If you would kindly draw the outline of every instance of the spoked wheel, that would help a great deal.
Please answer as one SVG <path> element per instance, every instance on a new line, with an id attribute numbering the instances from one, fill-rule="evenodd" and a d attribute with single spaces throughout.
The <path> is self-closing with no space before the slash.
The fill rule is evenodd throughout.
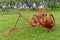
<path id="1" fill-rule="evenodd" d="M 38 16 L 40 15 L 36 16 L 38 15 L 34 15 L 30 18 L 30 22 L 32 26 L 44 26 L 44 22 L 46 18 L 46 16 Z"/>
<path id="2" fill-rule="evenodd" d="M 51 14 L 49 14 L 50 20 L 51 25 L 54 26 L 55 26 L 55 19 L 53 15 Z"/>
<path id="3" fill-rule="evenodd" d="M 30 22 L 32 26 L 38 26 L 39 23 L 37 18 L 39 17 L 36 15 L 32 15 L 30 19 Z"/>
<path id="4" fill-rule="evenodd" d="M 49 14 L 45 15 L 45 16 L 41 18 L 40 16 L 34 15 L 30 18 L 30 22 L 32 26 L 40 26 L 46 28 L 47 28 L 48 32 L 49 30 L 50 32 L 55 25 L 55 20 L 52 14 Z"/>
<path id="5" fill-rule="evenodd" d="M 54 28 L 55 24 L 55 20 L 52 14 L 47 14 L 46 16 L 46 20 L 44 22 L 44 27 L 47 28 L 48 32 L 49 32 Z"/>

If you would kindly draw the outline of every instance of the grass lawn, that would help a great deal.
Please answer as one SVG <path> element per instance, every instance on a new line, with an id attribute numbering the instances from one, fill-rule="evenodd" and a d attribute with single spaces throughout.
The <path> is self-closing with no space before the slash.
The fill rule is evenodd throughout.
<path id="1" fill-rule="evenodd" d="M 35 28 L 37 27 L 32 27 L 20 29 L 12 32 L 9 36 L 6 36 L 4 33 L 9 29 L 13 27 L 16 20 L 17 20 L 18 14 L 16 13 L 8 12 L 4 12 L 7 13 L 2 15 L 1 13 L 0 18 L 0 40 L 60 40 L 60 12 L 58 11 L 48 11 L 48 12 L 53 14 L 56 20 L 56 25 L 55 29 L 54 29 L 49 33 L 46 32 L 48 31 L 44 28 L 39 27 Z M 21 11 L 20 11 L 23 15 L 25 18 L 29 20 L 30 16 L 33 14 L 38 14 L 40 12 L 36 11 L 28 10 L 23 10 Z M 17 27 L 20 27 L 20 25 L 23 26 L 25 26 L 29 24 L 22 18 L 20 18 L 19 23 L 18 21 Z"/>

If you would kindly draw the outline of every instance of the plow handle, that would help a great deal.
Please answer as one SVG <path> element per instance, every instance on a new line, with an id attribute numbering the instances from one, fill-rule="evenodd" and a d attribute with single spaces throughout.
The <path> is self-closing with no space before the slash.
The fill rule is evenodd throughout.
<path id="1" fill-rule="evenodd" d="M 30 24 L 30 23 L 26 18 L 21 15 L 21 13 L 17 12 L 19 15 L 19 16 L 13 28 L 10 29 L 3 34 L 6 34 L 8 37 L 8 34 L 9 36 L 12 31 L 17 29 L 16 26 L 18 22 L 20 17 L 21 17 L 25 20 Z"/>
<path id="2" fill-rule="evenodd" d="M 13 28 L 10 29 L 3 34 L 9 35 L 10 35 L 10 34 L 12 31 L 17 29 L 16 26 L 20 17 L 20 14 Z"/>

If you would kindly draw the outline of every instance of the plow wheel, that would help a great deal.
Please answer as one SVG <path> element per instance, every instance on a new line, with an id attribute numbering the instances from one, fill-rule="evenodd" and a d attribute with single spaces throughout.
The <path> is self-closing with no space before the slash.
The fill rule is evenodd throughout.
<path id="1" fill-rule="evenodd" d="M 30 18 L 30 22 L 32 26 L 39 26 L 49 29 L 47 30 L 51 30 L 55 25 L 55 20 L 52 14 L 48 14 L 43 17 L 42 15 L 41 17 L 36 15 L 34 15 Z"/>
<path id="2" fill-rule="evenodd" d="M 48 20 L 52 26 L 55 26 L 55 19 L 53 15 L 51 14 L 49 14 Z"/>
<path id="3" fill-rule="evenodd" d="M 33 15 L 30 17 L 30 24 L 33 26 L 44 26 L 44 22 L 46 18 L 46 14 L 45 16 Z"/>
<path id="4" fill-rule="evenodd" d="M 39 23 L 37 18 L 39 17 L 36 15 L 32 15 L 30 18 L 30 24 L 33 26 L 40 26 L 38 25 Z"/>
<path id="5" fill-rule="evenodd" d="M 55 24 L 55 20 L 53 15 L 51 14 L 47 14 L 46 16 L 46 20 L 44 22 L 44 26 L 48 31 L 49 32 L 54 28 Z"/>

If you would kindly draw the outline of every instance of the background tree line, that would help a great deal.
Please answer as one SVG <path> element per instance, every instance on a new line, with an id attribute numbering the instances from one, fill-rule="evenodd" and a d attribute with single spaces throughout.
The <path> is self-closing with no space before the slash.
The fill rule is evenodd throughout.
<path id="1" fill-rule="evenodd" d="M 26 8 L 38 9 L 39 7 L 39 6 L 43 5 L 47 7 L 48 8 L 52 9 L 53 11 L 55 8 L 59 8 L 60 6 L 60 0 L 0 0 L 0 8 L 13 8 L 11 9 L 15 8 L 19 9 Z M 34 8 L 34 6 L 35 6 L 35 7 Z"/>

